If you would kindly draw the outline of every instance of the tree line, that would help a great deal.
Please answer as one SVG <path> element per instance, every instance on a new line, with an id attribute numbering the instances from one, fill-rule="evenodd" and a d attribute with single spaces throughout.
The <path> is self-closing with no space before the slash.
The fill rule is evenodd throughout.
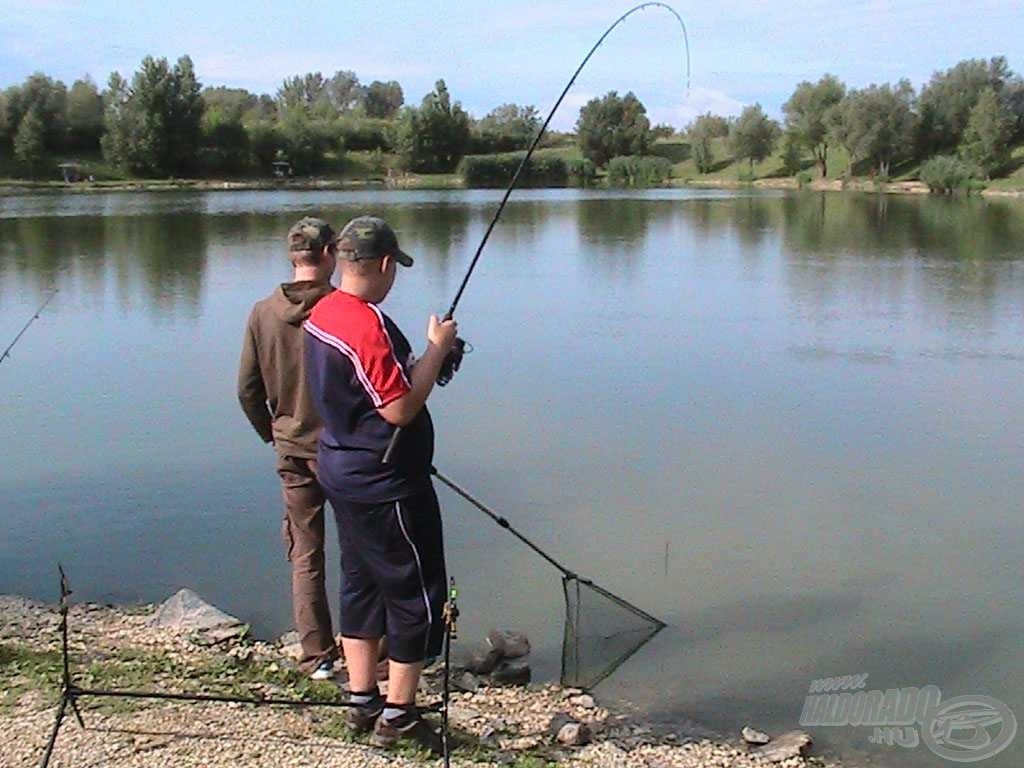
<path id="1" fill-rule="evenodd" d="M 474 174 L 497 179 L 516 158 L 496 155 L 524 150 L 541 127 L 536 107 L 504 103 L 477 120 L 453 97 L 443 79 L 416 105 L 408 105 L 398 81 L 362 83 L 353 71 L 341 70 L 328 77 L 318 72 L 287 77 L 274 94 L 256 94 L 240 88 L 202 86 L 188 55 L 171 64 L 164 58 L 146 57 L 129 79 L 113 72 L 102 90 L 87 76 L 68 86 L 39 72 L 0 93 L 0 148 L 12 155 L 19 173 L 35 177 L 50 172 L 54 157 L 101 153 L 106 164 L 120 174 L 144 177 L 226 176 L 270 173 L 275 162 L 286 161 L 297 175 L 335 169 L 346 151 L 367 151 L 375 171 L 384 172 L 384 154 L 394 157 L 401 169 L 426 173 L 453 172 L 465 155 L 494 155 L 494 160 L 474 163 Z M 846 176 L 859 169 L 884 179 L 900 164 L 933 158 L 924 166 L 949 179 L 988 178 L 1008 168 L 1013 145 L 1024 138 L 1024 79 L 1011 71 L 1004 57 L 966 60 L 937 73 L 917 93 L 908 80 L 852 89 L 832 75 L 799 83 L 784 105 L 781 124 L 768 116 L 759 103 L 746 107 L 735 119 L 705 113 L 682 132 L 699 173 L 712 172 L 722 160 L 714 156 L 724 143 L 732 159 L 748 161 L 749 173 L 780 146 L 784 173 L 801 174 L 808 154 L 822 178 L 828 175 L 833 147 L 844 147 L 848 161 Z M 671 172 L 671 164 L 648 156 L 659 153 L 658 139 L 676 134 L 672 125 L 651 125 L 645 107 L 635 94 L 610 92 L 582 106 L 572 136 L 557 133 L 545 138 L 545 146 L 574 142 L 582 156 L 565 169 L 568 176 L 588 180 L 601 168 L 618 178 L 656 182 Z M 537 177 L 563 174 L 549 159 Z"/>
<path id="2" fill-rule="evenodd" d="M 286 161 L 297 174 L 316 173 L 347 150 L 364 150 L 398 155 L 404 169 L 422 172 L 452 172 L 465 154 L 505 152 L 524 147 L 540 127 L 536 108 L 504 103 L 480 119 L 473 119 L 450 94 L 443 78 L 418 106 L 406 106 L 404 90 L 397 81 L 362 83 L 353 71 L 339 71 L 329 78 L 318 72 L 285 78 L 274 95 L 252 93 L 242 88 L 202 87 L 188 55 L 173 64 L 162 58 L 147 57 L 129 78 L 113 72 L 102 90 L 88 77 L 75 81 L 71 87 L 42 73 L 31 74 L 23 83 L 0 91 L 0 148 L 13 156 L 17 172 L 32 177 L 51 172 L 54 157 L 101 153 L 104 163 L 121 174 L 143 177 L 227 176 L 269 172 L 276 161 Z"/>
<path id="3" fill-rule="evenodd" d="M 801 81 L 783 106 L 784 121 L 780 124 L 767 116 L 759 104 L 746 107 L 736 119 L 708 114 L 700 116 L 687 127 L 692 155 L 700 174 L 715 169 L 714 138 L 725 139 L 734 159 L 759 162 L 771 155 L 781 142 L 783 169 L 790 176 L 802 171 L 804 154 L 810 154 L 821 178 L 828 175 L 831 148 L 842 146 L 849 161 L 843 175 L 852 176 L 857 167 L 880 179 L 887 179 L 895 166 L 910 162 L 927 161 L 921 170 L 922 177 L 952 173 L 963 180 L 972 176 L 986 180 L 1008 169 L 1013 147 L 1024 139 L 1024 79 L 1011 71 L 1004 57 L 965 60 L 946 70 L 937 71 L 918 93 L 908 80 L 850 89 L 836 77 L 827 73 L 816 82 Z"/>

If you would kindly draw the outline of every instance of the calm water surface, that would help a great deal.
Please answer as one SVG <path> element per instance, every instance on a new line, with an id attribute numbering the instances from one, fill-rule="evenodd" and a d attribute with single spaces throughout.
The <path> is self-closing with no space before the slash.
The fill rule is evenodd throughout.
<path id="1" fill-rule="evenodd" d="M 431 399 L 438 430 L 437 465 L 574 567 L 672 625 L 600 688 L 602 696 L 629 698 L 654 718 L 695 720 L 732 734 L 747 721 L 772 729 L 795 727 L 809 682 L 819 677 L 869 672 L 868 688 L 938 685 L 946 697 L 982 693 L 1002 699 L 1024 720 L 1022 561 L 1024 552 L 1024 205 L 982 201 L 669 191 L 633 194 L 538 191 L 518 193 L 496 231 L 460 309 L 461 332 L 477 347 L 454 382 Z M 324 193 L 263 192 L 30 196 L 0 199 L 0 341 L 7 344 L 52 286 L 61 292 L 0 368 L 3 512 L 0 542 L 0 591 L 53 599 L 55 561 L 67 565 L 80 599 L 151 601 L 187 584 L 271 637 L 289 627 L 287 568 L 278 538 L 279 502 L 271 452 L 254 436 L 235 402 L 234 382 L 243 325 L 249 306 L 289 276 L 282 241 L 290 222 L 311 211 L 337 222 L 370 210 L 391 220 L 418 265 L 402 275 L 385 308 L 413 339 L 422 338 L 426 314 L 446 308 L 497 200 L 493 192 Z M 531 634 L 540 677 L 556 677 L 563 610 L 558 574 L 458 499 L 442 489 L 451 571 L 460 582 L 466 638 L 503 624 Z M 927 748 L 872 747 L 867 729 L 816 729 L 823 744 L 878 765 L 939 765 Z M 987 766 L 1020 765 L 1024 741 L 1020 738 Z"/>

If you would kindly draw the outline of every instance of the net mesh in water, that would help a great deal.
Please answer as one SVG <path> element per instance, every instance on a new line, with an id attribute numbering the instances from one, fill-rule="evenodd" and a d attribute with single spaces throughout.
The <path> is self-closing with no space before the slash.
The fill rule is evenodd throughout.
<path id="1" fill-rule="evenodd" d="M 646 612 L 588 580 L 581 578 L 511 525 L 508 520 L 485 505 L 436 469 L 432 467 L 432 474 L 443 484 L 517 538 L 561 573 L 566 605 L 566 619 L 563 637 L 561 681 L 563 685 L 590 689 L 613 672 L 666 625 Z"/>
<path id="2" fill-rule="evenodd" d="M 587 580 L 583 580 L 571 573 L 563 576 L 566 611 L 562 652 L 561 681 L 562 685 L 583 688 L 591 688 L 611 674 L 665 626 L 662 622 L 633 605 Z"/>

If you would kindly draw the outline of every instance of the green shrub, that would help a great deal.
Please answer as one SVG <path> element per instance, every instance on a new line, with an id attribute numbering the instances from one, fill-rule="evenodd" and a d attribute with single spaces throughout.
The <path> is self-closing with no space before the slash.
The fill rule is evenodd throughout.
<path id="1" fill-rule="evenodd" d="M 648 153 L 653 156 L 664 157 L 674 164 L 686 161 L 691 158 L 691 146 L 689 142 L 677 141 L 666 141 L 662 142 L 654 142 L 648 149 Z"/>
<path id="2" fill-rule="evenodd" d="M 812 177 L 810 173 L 806 171 L 800 171 L 796 176 L 796 180 L 798 188 L 802 189 L 809 185 L 812 181 Z"/>
<path id="3" fill-rule="evenodd" d="M 953 156 L 935 156 L 927 161 L 920 169 L 920 178 L 929 188 L 931 192 L 950 193 L 957 191 L 967 190 L 972 177 L 971 170 L 964 162 Z"/>
<path id="4" fill-rule="evenodd" d="M 597 175 L 597 169 L 594 163 L 588 159 L 583 157 L 570 157 L 567 162 L 567 168 L 570 185 L 581 187 L 589 187 L 594 185 Z"/>
<path id="5" fill-rule="evenodd" d="M 467 187 L 500 187 L 508 184 L 522 161 L 524 152 L 488 155 L 469 155 L 463 158 L 458 168 Z M 534 154 L 519 179 L 518 186 L 567 186 L 569 178 L 569 173 L 566 159 L 560 156 Z"/>
<path id="6" fill-rule="evenodd" d="M 375 150 L 390 151 L 393 145 L 391 124 L 389 120 L 361 117 L 345 117 L 338 120 L 337 130 L 341 142 L 346 149 L 357 151 L 368 151 Z"/>
<path id="7" fill-rule="evenodd" d="M 755 176 L 753 172 L 749 168 L 745 168 L 738 172 L 738 181 L 745 183 L 750 183 L 755 180 Z"/>
<path id="8" fill-rule="evenodd" d="M 644 187 L 661 185 L 672 176 L 672 164 L 667 158 L 655 156 L 630 155 L 613 157 L 609 162 L 607 168 L 608 186 L 619 187 Z"/>

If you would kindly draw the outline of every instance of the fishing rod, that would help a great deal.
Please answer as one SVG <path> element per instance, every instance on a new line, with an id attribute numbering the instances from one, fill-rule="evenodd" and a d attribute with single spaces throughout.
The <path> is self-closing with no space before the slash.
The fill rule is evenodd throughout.
<path id="1" fill-rule="evenodd" d="M 645 2 L 635 6 L 624 13 L 609 26 L 585 56 L 562 91 L 541 127 L 534 137 L 503 195 L 495 212 L 479 244 L 455 295 L 444 317 L 446 321 L 452 318 L 492 232 L 501 216 L 511 195 L 558 109 L 584 67 L 614 29 L 633 14 L 646 9 L 655 7 L 664 9 L 671 13 L 680 25 L 684 37 L 686 69 L 686 89 L 689 94 L 691 73 L 688 34 L 683 19 L 670 5 L 660 2 Z M 465 342 L 456 338 L 456 344 L 446 360 L 438 381 L 442 386 L 448 382 L 461 363 Z M 383 463 L 389 463 L 402 431 L 402 427 L 396 427 L 383 456 Z"/>
<path id="2" fill-rule="evenodd" d="M 668 625 L 652 615 L 600 587 L 590 580 L 582 577 L 564 565 L 511 525 L 510 521 L 486 505 L 452 480 L 431 466 L 431 474 L 452 491 L 488 517 L 494 522 L 517 538 L 524 544 L 560 572 L 564 578 L 580 582 L 588 586 L 661 629 Z"/>
<path id="3" fill-rule="evenodd" d="M 42 312 L 58 292 L 58 289 L 53 289 L 46 299 L 29 319 L 6 348 L 0 356 L 0 363 L 10 357 L 11 351 L 35 320 L 39 318 Z"/>

